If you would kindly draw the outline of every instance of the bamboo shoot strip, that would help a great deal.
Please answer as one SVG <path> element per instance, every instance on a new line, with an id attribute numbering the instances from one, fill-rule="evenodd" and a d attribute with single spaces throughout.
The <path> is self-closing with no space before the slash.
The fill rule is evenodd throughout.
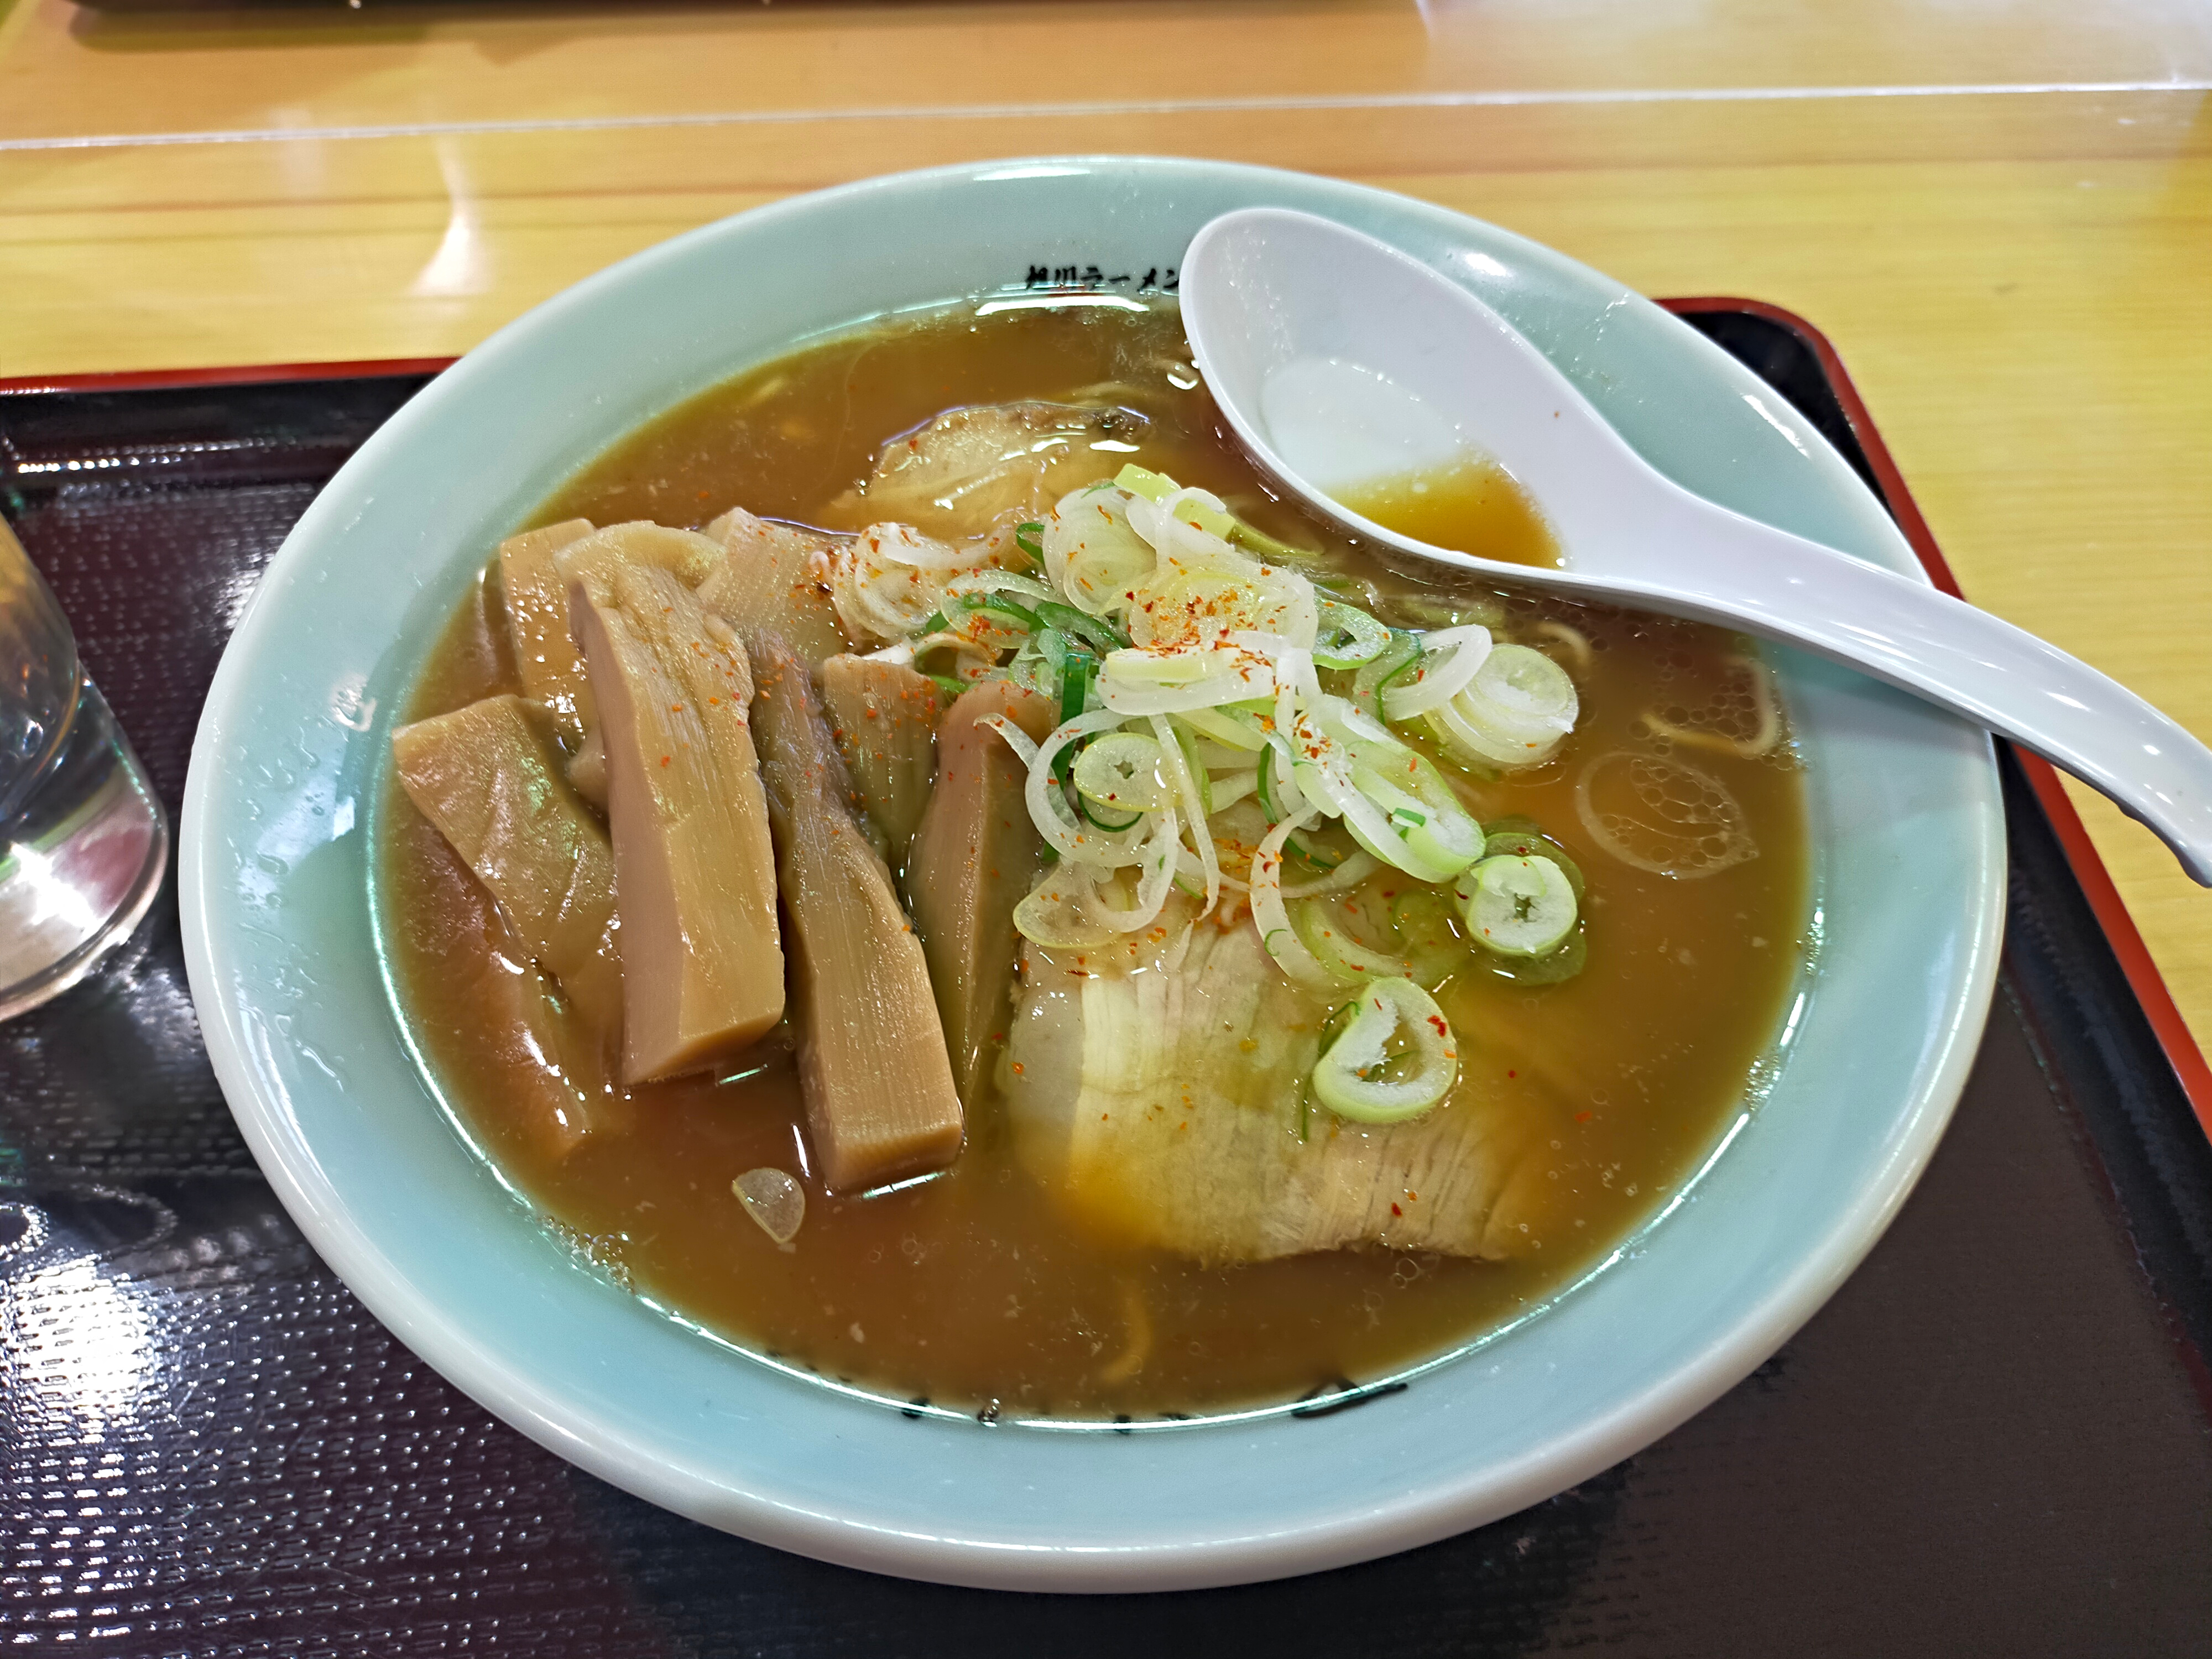
<path id="1" fill-rule="evenodd" d="M 680 577 L 656 566 L 586 563 L 574 557 L 598 538 L 587 538 L 562 554 L 562 571 L 570 577 L 574 627 L 583 645 L 606 750 L 609 817 L 620 901 L 626 1008 L 623 1075 L 631 1083 L 710 1067 L 743 1050 L 780 1020 L 785 1000 L 768 815 L 748 715 L 753 689 L 745 650 L 726 623 L 705 611 Z"/>
<path id="2" fill-rule="evenodd" d="M 621 1017 L 623 981 L 616 927 L 615 861 L 606 834 L 563 781 L 544 712 L 521 697 L 505 694 L 402 727 L 393 737 L 395 769 L 404 791 L 493 897 L 520 947 L 556 979 L 576 1009 L 597 1028 L 612 1030 Z"/>
<path id="3" fill-rule="evenodd" d="M 984 1091 L 1009 1017 L 1012 967 L 1019 944 L 1012 915 L 1041 868 L 1042 847 L 1023 799 L 1027 769 L 994 728 L 980 723 L 995 717 L 1010 720 L 1035 741 L 1053 730 L 1053 705 L 1038 694 L 996 680 L 963 695 L 944 717 L 938 742 L 939 781 L 914 842 L 905 886 L 927 961 L 961 1099 L 976 1101 Z"/>
<path id="4" fill-rule="evenodd" d="M 936 772 L 936 728 L 944 698 L 929 678 L 904 665 L 840 653 L 818 665 L 823 705 L 854 783 L 855 802 L 880 834 L 889 863 L 900 865 L 927 805 Z"/>
<path id="5" fill-rule="evenodd" d="M 497 561 L 511 646 L 525 694 L 548 708 L 562 735 L 573 747 L 596 722 L 585 663 L 570 632 L 567 587 L 556 561 L 560 551 L 595 530 L 590 520 L 573 519 L 511 537 L 499 545 Z"/>
<path id="6" fill-rule="evenodd" d="M 824 1182 L 834 1190 L 861 1189 L 944 1167 L 958 1155 L 965 1127 L 923 951 L 894 890 L 890 873 L 849 809 L 851 787 L 821 710 L 812 677 L 799 654 L 771 634 L 755 636 L 759 677 L 757 716 L 783 901 L 791 921 L 792 982 L 809 1139 Z"/>

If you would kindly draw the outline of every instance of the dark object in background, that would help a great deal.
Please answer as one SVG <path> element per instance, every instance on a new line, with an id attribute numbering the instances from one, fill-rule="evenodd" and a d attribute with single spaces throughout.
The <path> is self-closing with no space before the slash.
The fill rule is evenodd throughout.
<path id="1" fill-rule="evenodd" d="M 1894 1228 L 1824 1311 L 1753 1376 L 1677 1432 L 1596 1479 L 1508 1520 L 1385 1561 L 1270 1586 L 1098 1601 L 912 1585 L 817 1564 L 701 1528 L 588 1477 L 490 1418 L 398 1345 L 313 1256 L 257 1171 L 210 1074 L 184 983 L 172 890 L 118 957 L 70 995 L 0 1034 L 0 1640 L 42 1644 L 66 1634 L 108 1653 L 403 1656 L 512 1647 L 543 1659 L 654 1659 L 662 1656 L 1246 1652 L 1502 1656 L 1600 1645 L 1630 1655 L 2142 1654 L 2212 1650 L 2212 1151 L 2018 763 L 2005 760 L 2014 872 L 2005 971 L 1978 1066 L 1951 1131 Z M 82 649 L 173 811 L 207 679 L 263 566 L 324 480 L 436 367 L 342 371 L 0 394 L 0 501 L 76 620 Z M 1876 483 L 1895 476 L 1866 452 L 1810 338 L 1758 308 L 1710 301 L 1687 318 L 1774 384 Z M 100 461 L 89 473 L 24 471 L 64 458 Z"/>
<path id="2" fill-rule="evenodd" d="M 375 11 L 388 21 L 393 14 L 423 8 L 451 11 L 465 6 L 478 12 L 565 10 L 569 9 L 605 10 L 610 8 L 604 3 L 586 7 L 549 6 L 542 0 L 75 0 L 81 8 L 99 12 L 121 14 L 203 14 L 246 11 L 313 13 Z M 754 0 L 755 4 L 766 3 L 768 0 Z"/>

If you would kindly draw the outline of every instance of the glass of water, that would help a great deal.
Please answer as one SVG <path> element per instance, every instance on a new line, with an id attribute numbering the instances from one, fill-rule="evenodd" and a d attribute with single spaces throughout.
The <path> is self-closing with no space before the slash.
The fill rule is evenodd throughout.
<path id="1" fill-rule="evenodd" d="M 137 926 L 159 886 L 169 850 L 167 819 L 137 758 L 79 662 L 70 627 L 50 590 L 4 521 L 0 520 L 0 1020 L 25 1012 L 72 986 Z"/>

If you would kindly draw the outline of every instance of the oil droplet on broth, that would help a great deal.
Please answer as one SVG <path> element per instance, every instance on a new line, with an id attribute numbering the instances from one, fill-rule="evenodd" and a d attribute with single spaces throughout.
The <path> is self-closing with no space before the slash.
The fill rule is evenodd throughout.
<path id="1" fill-rule="evenodd" d="M 1540 568 L 1558 568 L 1565 565 L 1555 538 L 1532 497 L 1508 471 L 1485 458 L 1465 453 L 1447 465 L 1373 480 L 1332 492 L 1345 506 L 1389 529 L 1437 546 L 1482 557 Z"/>

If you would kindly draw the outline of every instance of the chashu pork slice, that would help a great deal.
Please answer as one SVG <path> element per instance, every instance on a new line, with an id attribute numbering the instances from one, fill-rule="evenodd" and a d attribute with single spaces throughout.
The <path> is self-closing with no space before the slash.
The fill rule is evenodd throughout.
<path id="1" fill-rule="evenodd" d="M 753 689 L 745 649 L 729 624 L 702 607 L 679 568 L 624 561 L 588 537 L 563 551 L 561 568 L 571 584 L 572 625 L 584 649 L 607 762 L 608 808 L 620 909 L 624 986 L 623 1079 L 630 1084 L 708 1068 L 732 1057 L 775 1026 L 784 1012 L 783 960 L 776 915 L 775 863 L 750 715 Z"/>
<path id="2" fill-rule="evenodd" d="M 937 725 L 944 701 L 934 682 L 908 665 L 840 653 L 817 665 L 823 707 L 854 787 L 855 803 L 879 834 L 888 861 L 895 869 L 904 863 L 908 848 L 930 802 L 937 769 Z"/>
<path id="3" fill-rule="evenodd" d="M 833 513 L 856 523 L 896 520 L 939 537 L 966 537 L 997 520 L 1040 520 L 1070 489 L 1115 475 L 1127 451 L 1093 447 L 1102 440 L 1125 444 L 1142 433 L 1146 417 L 1130 410 L 1027 400 L 953 408 L 883 445 L 870 477 L 832 507 Z"/>
<path id="4" fill-rule="evenodd" d="M 783 900 L 790 922 L 794 1013 L 810 1140 L 825 1182 L 833 1190 L 862 1189 L 941 1168 L 958 1155 L 965 1127 L 921 948 L 896 894 L 890 872 L 848 804 L 852 793 L 805 662 L 771 634 L 755 638 L 759 687 L 755 712 L 774 824 Z"/>
<path id="5" fill-rule="evenodd" d="M 1023 796 L 1027 771 L 999 732 L 977 722 L 999 715 L 1011 720 L 1034 740 L 1042 741 L 1057 722 L 1054 703 L 1041 695 L 1001 680 L 987 682 L 963 693 L 945 713 L 937 738 L 937 782 L 915 838 L 905 872 L 905 890 L 927 958 L 961 1098 L 973 1107 L 992 1073 L 1010 1020 L 1013 969 L 1021 941 L 1013 924 L 1013 910 L 1030 890 L 1042 863 L 1042 845 Z"/>
<path id="6" fill-rule="evenodd" d="M 615 860 L 606 834 L 564 781 L 545 711 L 519 696 L 503 694 L 402 727 L 393 736 L 394 765 L 404 790 L 491 896 L 520 949 L 556 979 L 582 1017 L 599 1030 L 612 1031 L 622 1014 L 623 969 L 616 923 Z"/>
<path id="7" fill-rule="evenodd" d="M 1164 1249 L 1212 1264 L 1266 1260 L 1367 1243 L 1477 1257 L 1513 1254 L 1536 1160 L 1515 1113 L 1462 1082 L 1448 1102 L 1419 1118 L 1391 1127 L 1359 1126 L 1302 1103 L 1326 1009 L 1276 969 L 1248 920 L 1225 929 L 1203 920 L 1182 931 L 1189 908 L 1174 905 L 1164 916 L 1167 942 L 1139 953 L 1124 946 L 1087 955 L 1029 950 L 1003 1076 L 1018 1158 L 1030 1173 L 1091 1224 L 1128 1242 Z"/>
<path id="8" fill-rule="evenodd" d="M 723 548 L 723 559 L 700 587 L 701 601 L 730 620 L 749 636 L 754 629 L 775 633 L 813 667 L 849 647 L 832 605 L 830 555 L 851 538 L 813 532 L 760 518 L 735 507 L 707 526 L 705 535 Z"/>

